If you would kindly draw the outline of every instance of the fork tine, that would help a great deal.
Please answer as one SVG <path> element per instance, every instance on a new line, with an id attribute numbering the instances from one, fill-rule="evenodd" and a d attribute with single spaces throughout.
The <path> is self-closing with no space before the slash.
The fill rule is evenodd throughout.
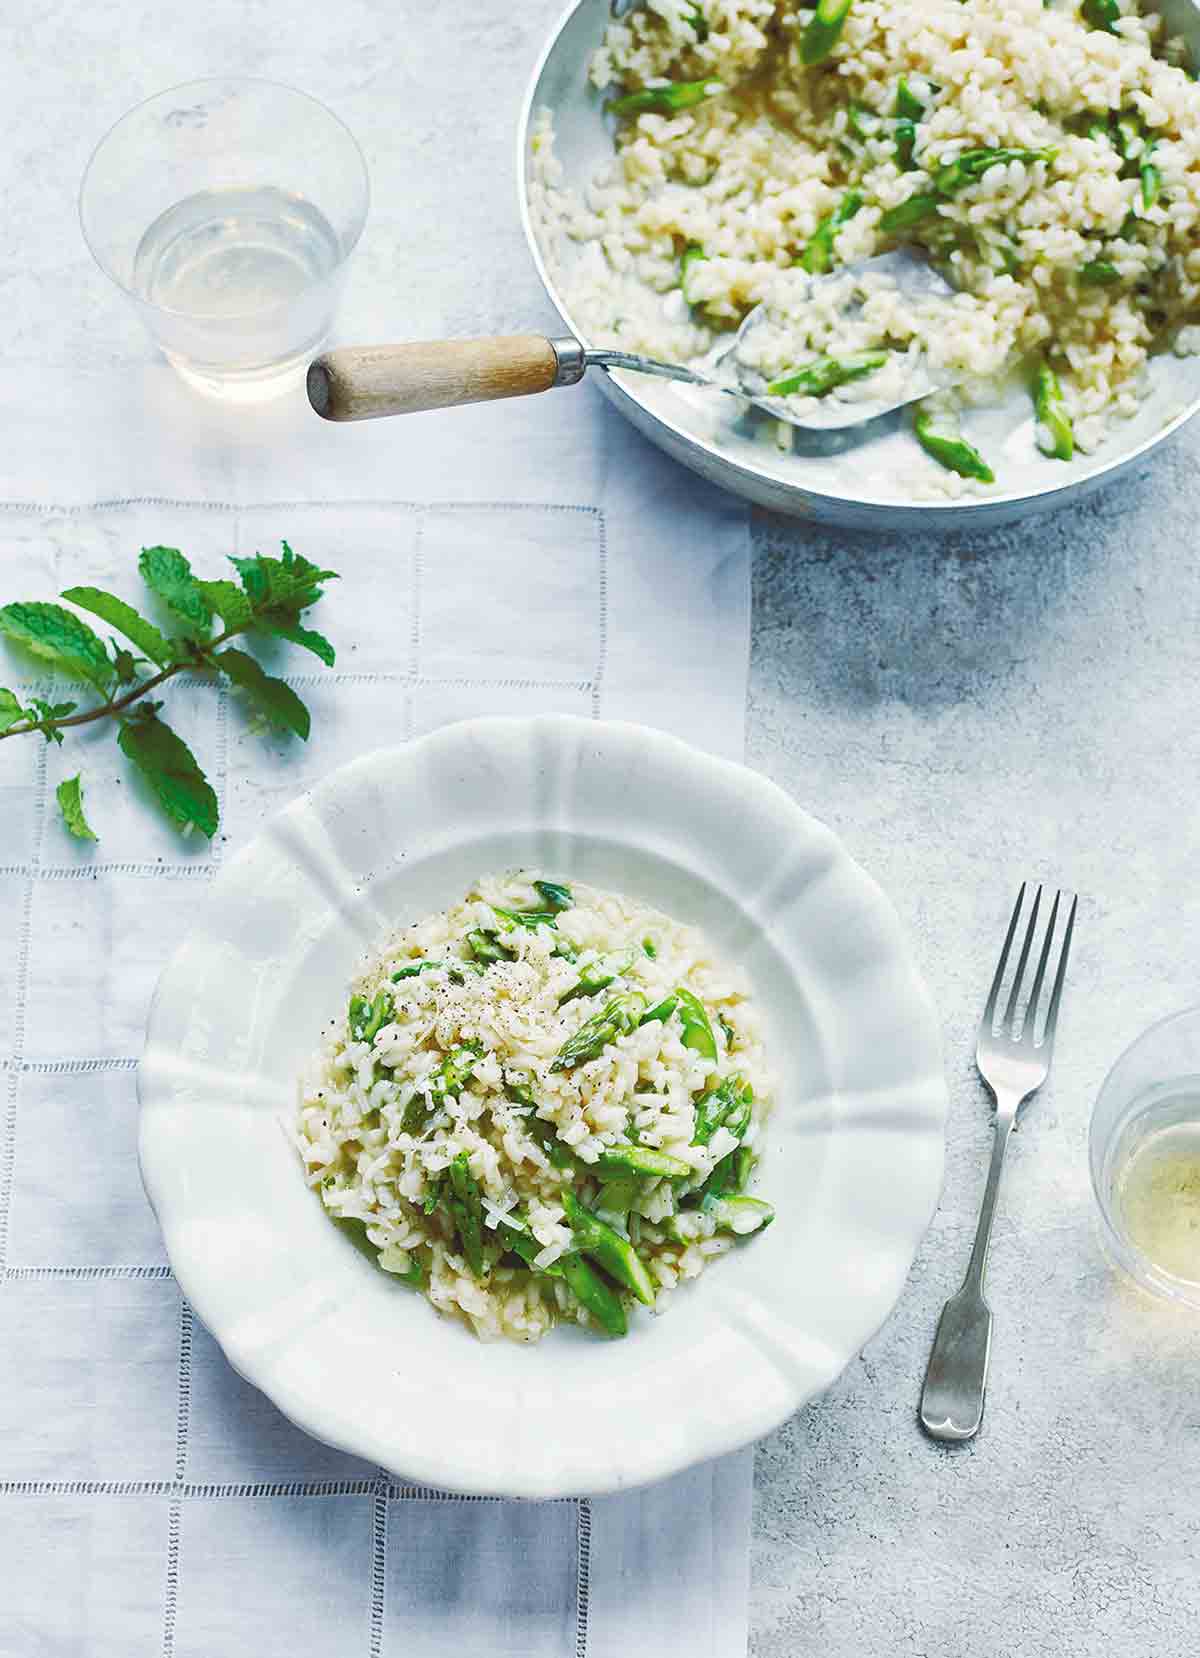
<path id="1" fill-rule="evenodd" d="M 1002 1030 L 1010 1031 L 1014 1028 L 1015 1016 L 1021 987 L 1035 935 L 1043 889 L 1039 884 L 1028 920 L 1023 944 L 1014 976 L 1007 1008 L 1002 1020 Z"/>
<path id="2" fill-rule="evenodd" d="M 1019 890 L 995 974 L 986 1003 L 980 1028 L 990 1034 L 993 1023 L 996 1004 L 1003 979 L 1010 950 L 1026 893 L 1026 883 L 1023 882 Z"/>
<path id="3" fill-rule="evenodd" d="M 1057 969 L 1049 1003 L 1043 1038 L 1043 1047 L 1049 1049 L 1053 1042 L 1065 976 L 1072 940 L 1078 901 L 1077 894 L 1072 900 Z"/>
<path id="4" fill-rule="evenodd" d="M 1022 1041 L 1030 1047 L 1034 1045 L 1036 1018 L 1046 971 L 1055 935 L 1062 894 L 1061 890 L 1056 893 L 1048 921 L 1043 945 L 1040 955 L 1028 1003 L 1024 1027 L 1022 1033 Z"/>

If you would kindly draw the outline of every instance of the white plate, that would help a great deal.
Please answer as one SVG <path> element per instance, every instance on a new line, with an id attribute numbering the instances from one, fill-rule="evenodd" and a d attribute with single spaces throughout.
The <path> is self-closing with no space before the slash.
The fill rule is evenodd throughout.
<path id="1" fill-rule="evenodd" d="M 832 1381 L 892 1309 L 936 1203 L 942 1178 L 945 1093 L 934 1016 L 889 902 L 831 834 L 764 778 L 638 726 L 549 718 L 472 720 L 353 762 L 293 804 L 225 868 L 158 987 L 139 1075 L 142 1173 L 182 1289 L 236 1368 L 309 1433 L 414 1480 L 455 1490 L 539 1497 L 614 1490 L 665 1476 L 763 1435 Z M 289 1135 L 297 1075 L 325 1021 L 340 1009 L 359 960 L 388 930 L 449 904 L 481 873 L 525 863 L 635 895 L 703 928 L 721 953 L 746 965 L 763 1013 L 779 1092 L 759 1185 L 778 1207 L 777 1222 L 675 1295 L 666 1316 L 639 1315 L 623 1342 L 558 1329 L 536 1346 L 481 1342 L 362 1257 L 306 1189 Z"/>

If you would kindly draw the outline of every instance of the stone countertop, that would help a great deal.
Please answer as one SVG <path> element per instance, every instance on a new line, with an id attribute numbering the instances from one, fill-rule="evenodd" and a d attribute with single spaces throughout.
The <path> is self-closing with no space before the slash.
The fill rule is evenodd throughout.
<path id="1" fill-rule="evenodd" d="M 868 538 L 758 515 L 748 757 L 838 831 L 895 900 L 942 1013 L 951 1099 L 945 1196 L 898 1309 L 836 1386 L 760 1446 L 751 1599 L 754 1658 L 963 1658 L 1191 1658 L 1200 1628 L 1200 1326 L 1134 1292 L 1107 1267 L 1100 1251 L 1085 1160 L 1088 1113 L 1104 1073 L 1123 1046 L 1152 1020 L 1196 999 L 1197 926 L 1187 903 L 1196 854 L 1200 584 L 1193 502 L 1200 436 L 1194 428 L 1096 502 L 982 536 Z M 330 103 L 364 142 L 373 181 L 373 211 L 342 310 L 343 336 L 376 339 L 554 324 L 525 252 L 511 194 L 511 131 L 529 70 L 562 0 L 482 0 L 472 8 L 349 0 L 301 28 L 284 0 L 212 0 L 200 10 L 49 3 L 0 23 L 0 47 L 16 94 L 1 107 L 8 211 L 0 235 L 7 356 L 119 369 L 149 350 L 133 317 L 96 272 L 74 229 L 74 190 L 93 142 L 134 101 L 177 81 L 234 69 L 298 84 Z M 938 1310 L 965 1268 L 988 1151 L 988 1105 L 972 1066 L 973 1032 L 1016 884 L 1026 875 L 1076 885 L 1084 896 L 1054 1075 L 1013 1142 L 994 1238 L 990 1287 L 997 1324 L 987 1418 L 976 1443 L 950 1451 L 924 1441 L 914 1421 L 919 1384 Z"/>
<path id="2" fill-rule="evenodd" d="M 1102 1254 L 1086 1159 L 1089 1112 L 1105 1073 L 1124 1046 L 1151 1022 L 1196 1000 L 1197 925 L 1190 893 L 1196 854 L 1200 584 L 1192 499 L 1200 441 L 1195 429 L 1093 503 L 1003 531 L 892 542 L 757 517 L 748 757 L 836 829 L 895 901 L 941 1011 L 951 1099 L 944 1198 L 897 1310 L 835 1386 L 758 1449 L 750 1646 L 755 1658 L 923 1654 L 923 1658 L 1171 1658 L 1195 1651 L 1200 1621 L 1200 1322 L 1147 1297 L 1110 1268 Z M 987 1414 L 977 1442 L 952 1449 L 927 1442 L 914 1419 L 921 1378 L 942 1301 L 956 1288 L 968 1259 L 990 1144 L 989 1102 L 973 1068 L 974 1032 L 1016 887 L 1024 876 L 1078 887 L 1082 900 L 1053 1073 L 1012 1142 L 995 1226 L 989 1283 L 995 1330 Z"/>

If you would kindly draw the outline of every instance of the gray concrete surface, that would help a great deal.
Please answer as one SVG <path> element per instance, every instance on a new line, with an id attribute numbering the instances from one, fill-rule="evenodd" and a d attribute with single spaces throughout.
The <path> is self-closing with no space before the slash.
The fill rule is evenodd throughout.
<path id="1" fill-rule="evenodd" d="M 1110 1062 L 1147 1023 L 1197 999 L 1197 619 L 1200 607 L 1193 497 L 1200 433 L 1191 433 L 1094 505 L 980 538 L 871 540 L 758 518 L 748 757 L 834 827 L 895 900 L 941 1010 L 951 1100 L 945 1196 L 897 1311 L 831 1391 L 764 1442 L 758 1453 L 751 1600 L 753 1658 L 1077 1658 L 1183 1658 L 1200 1644 L 1200 1322 L 1155 1302 L 1117 1275 L 1102 1256 L 1085 1158 L 1089 1110 Z M 1016 885 L 1025 875 L 1078 886 L 1083 902 L 1054 1075 L 1012 1143 L 993 1245 L 990 1285 L 996 1328 L 987 1418 L 975 1444 L 950 1450 L 925 1441 L 914 1420 L 917 1394 L 937 1314 L 965 1268 L 989 1146 L 989 1105 L 973 1070 L 974 1029 Z"/>

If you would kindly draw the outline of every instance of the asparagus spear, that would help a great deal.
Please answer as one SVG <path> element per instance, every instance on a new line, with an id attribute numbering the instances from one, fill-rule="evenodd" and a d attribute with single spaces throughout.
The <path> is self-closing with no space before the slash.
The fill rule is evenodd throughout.
<path id="1" fill-rule="evenodd" d="M 925 105 L 916 96 L 908 85 L 906 77 L 901 76 L 898 84 L 895 111 L 896 117 L 918 123 L 925 115 Z"/>
<path id="2" fill-rule="evenodd" d="M 390 1246 L 380 1251 L 378 1258 L 379 1265 L 386 1271 L 411 1287 L 420 1289 L 425 1287 L 426 1275 L 420 1259 L 415 1252 Z"/>
<path id="3" fill-rule="evenodd" d="M 631 1174 L 639 1177 L 685 1179 L 694 1172 L 689 1164 L 678 1158 L 649 1146 L 616 1144 L 609 1147 L 601 1154 L 594 1166 L 595 1170 L 603 1179 Z"/>
<path id="4" fill-rule="evenodd" d="M 535 1116 L 525 1121 L 526 1131 L 541 1144 L 552 1166 L 560 1170 L 567 1170 L 575 1167 L 577 1159 L 574 1153 L 559 1139 L 554 1125 Z"/>
<path id="5" fill-rule="evenodd" d="M 422 1130 L 431 1115 L 442 1107 L 447 1096 L 458 1096 L 472 1076 L 476 1060 L 483 1054 L 482 1044 L 469 1042 L 453 1049 L 443 1060 L 431 1079 L 428 1090 L 430 1103 L 419 1093 L 412 1098 L 406 1108 L 401 1126 L 404 1133 L 417 1134 Z"/>
<path id="6" fill-rule="evenodd" d="M 680 285 L 685 301 L 690 305 L 695 303 L 688 291 L 688 280 L 691 269 L 697 264 L 706 261 L 707 255 L 699 244 L 692 243 L 686 246 L 680 259 Z"/>
<path id="7" fill-rule="evenodd" d="M 573 1230 L 576 1247 L 591 1258 L 615 1280 L 632 1291 L 636 1298 L 645 1305 L 653 1305 L 656 1293 L 646 1268 L 630 1242 L 619 1233 L 581 1205 L 569 1188 L 562 1193 L 566 1220 Z"/>
<path id="8" fill-rule="evenodd" d="M 1111 33 L 1117 33 L 1116 26 L 1121 16 L 1118 0 L 1083 0 L 1080 16 L 1092 27 Z"/>
<path id="9" fill-rule="evenodd" d="M 1154 141 L 1150 141 L 1143 151 L 1140 168 L 1140 184 L 1142 205 L 1145 210 L 1149 210 L 1157 200 L 1161 192 L 1162 178 L 1160 170 L 1148 157 L 1155 146 Z"/>
<path id="10" fill-rule="evenodd" d="M 939 167 L 934 177 L 934 186 L 942 195 L 950 195 L 976 182 L 992 167 L 1014 161 L 1029 163 L 1040 161 L 1051 162 L 1057 153 L 1053 148 L 1034 149 L 1018 148 L 978 148 L 964 152 L 952 161 Z"/>
<path id="11" fill-rule="evenodd" d="M 1046 454 L 1068 462 L 1074 453 L 1073 425 L 1064 400 L 1060 384 L 1053 370 L 1043 361 L 1038 367 L 1034 388 L 1035 413 L 1039 426 L 1038 444 Z"/>
<path id="12" fill-rule="evenodd" d="M 417 976 L 426 971 L 444 968 L 447 964 L 443 961 L 431 959 L 423 959 L 409 963 L 391 975 L 392 982 L 397 983 Z"/>
<path id="13" fill-rule="evenodd" d="M 1097 259 L 1088 262 L 1081 267 L 1078 273 L 1079 281 L 1086 286 L 1107 286 L 1117 283 L 1121 280 L 1120 272 L 1111 261 Z"/>
<path id="14" fill-rule="evenodd" d="M 878 134 L 881 118 L 870 108 L 852 100 L 847 111 L 847 124 L 854 137 L 861 141 L 866 141 Z"/>
<path id="15" fill-rule="evenodd" d="M 701 1203 L 709 1197 L 720 1197 L 739 1194 L 744 1191 L 755 1160 L 752 1150 L 748 1146 L 740 1145 L 728 1153 L 713 1169 L 699 1192 Z"/>
<path id="16" fill-rule="evenodd" d="M 934 175 L 932 191 L 918 191 L 884 213 L 880 219 L 880 229 L 887 233 L 908 229 L 922 222 L 936 213 L 942 201 L 981 178 L 991 167 L 1014 160 L 1028 162 L 1053 160 L 1056 152 L 1052 149 L 980 148 L 965 152 L 954 160 L 939 167 Z"/>
<path id="17" fill-rule="evenodd" d="M 645 1006 L 645 998 L 639 992 L 627 991 L 613 998 L 601 1009 L 584 1022 L 562 1047 L 549 1069 L 554 1072 L 569 1069 L 596 1058 L 607 1045 L 636 1028 Z"/>
<path id="18" fill-rule="evenodd" d="M 709 25 L 700 4 L 694 4 L 684 15 L 684 19 L 693 30 L 696 36 L 697 43 L 701 44 L 708 39 L 709 31 Z"/>
<path id="19" fill-rule="evenodd" d="M 476 961 L 487 966 L 503 961 L 516 959 L 516 952 L 501 943 L 495 933 L 476 928 L 467 933 L 466 941 Z"/>
<path id="20" fill-rule="evenodd" d="M 448 1054 L 435 1074 L 430 1091 L 437 1106 L 448 1096 L 460 1094 L 473 1073 L 476 1060 L 483 1055 L 482 1044 L 472 1041 L 458 1046 Z"/>
<path id="21" fill-rule="evenodd" d="M 607 1334 L 622 1338 L 627 1332 L 625 1309 L 619 1296 L 580 1255 L 572 1254 L 561 1258 L 562 1276 L 576 1298 L 590 1312 Z"/>
<path id="22" fill-rule="evenodd" d="M 915 166 L 915 146 L 917 134 L 917 123 L 910 119 L 903 118 L 896 121 L 894 132 L 895 149 L 897 162 L 902 172 L 913 170 Z"/>
<path id="23" fill-rule="evenodd" d="M 590 967 L 581 969 L 578 981 L 558 998 L 558 1006 L 562 1006 L 575 999 L 594 995 L 607 988 L 632 966 L 632 956 L 627 954 L 605 964 L 599 962 Z"/>
<path id="24" fill-rule="evenodd" d="M 519 1231 L 505 1227 L 509 1247 L 536 1274 L 563 1279 L 576 1297 L 609 1335 L 622 1336 L 627 1333 L 625 1310 L 619 1296 L 580 1255 L 573 1253 L 560 1256 L 557 1261 L 544 1268 L 533 1267 L 533 1262 L 541 1247 L 528 1230 Z"/>
<path id="25" fill-rule="evenodd" d="M 941 199 L 939 195 L 927 192 L 917 192 L 882 214 L 879 222 L 881 230 L 887 233 L 909 228 L 923 221 L 936 213 Z"/>
<path id="26" fill-rule="evenodd" d="M 657 958 L 657 948 L 653 940 L 649 937 L 642 940 L 642 947 L 645 954 L 649 959 L 653 960 Z"/>
<path id="27" fill-rule="evenodd" d="M 737 1094 L 731 1107 L 720 1124 L 739 1144 L 731 1148 L 716 1164 L 699 1190 L 698 1197 L 702 1199 L 709 1195 L 720 1195 L 741 1190 L 744 1186 L 754 1159 L 750 1149 L 741 1144 L 751 1123 L 753 1111 L 753 1092 L 747 1085 Z"/>
<path id="28" fill-rule="evenodd" d="M 826 395 L 836 387 L 865 377 L 876 371 L 886 363 L 888 352 L 881 350 L 852 354 L 841 360 L 821 355 L 794 373 L 769 384 L 766 389 L 769 396 L 785 396 L 796 395 L 820 397 Z"/>
<path id="29" fill-rule="evenodd" d="M 684 1046 L 714 1061 L 717 1056 L 717 1046 L 708 1017 L 703 1005 L 693 992 L 683 987 L 678 987 L 675 994 L 682 1025 L 682 1039 Z"/>
<path id="30" fill-rule="evenodd" d="M 619 116 L 635 116 L 644 113 L 671 114 L 694 107 L 709 97 L 724 91 L 723 83 L 710 77 L 701 81 L 672 83 L 654 87 L 645 87 L 611 101 L 608 105 L 610 111 Z"/>
<path id="31" fill-rule="evenodd" d="M 604 1178 L 595 1205 L 595 1212 L 600 1219 L 620 1230 L 626 1230 L 629 1212 L 638 1195 L 641 1183 L 637 1175 L 630 1174 L 615 1178 Z"/>
<path id="32" fill-rule="evenodd" d="M 556 911 L 552 909 L 519 911 L 508 909 L 498 905 L 492 905 L 493 912 L 507 924 L 505 931 L 511 931 L 514 926 L 520 926 L 535 932 L 539 926 L 544 925 L 556 929 Z"/>
<path id="33" fill-rule="evenodd" d="M 473 1275 L 478 1279 L 484 1275 L 482 1204 L 479 1186 L 470 1172 L 468 1155 L 464 1150 L 450 1163 L 448 1171 L 452 1196 L 447 1199 L 447 1206 L 461 1240 L 464 1256 Z"/>
<path id="34" fill-rule="evenodd" d="M 559 913 L 572 907 L 574 903 L 572 891 L 567 885 L 545 880 L 536 880 L 533 884 L 548 910 Z"/>
<path id="35" fill-rule="evenodd" d="M 923 448 L 942 465 L 964 477 L 975 478 L 987 483 L 994 483 L 994 473 L 977 449 L 961 438 L 937 432 L 934 428 L 932 415 L 923 410 L 917 413 L 914 424 L 915 435 Z"/>
<path id="36" fill-rule="evenodd" d="M 694 1106 L 694 1129 L 692 1145 L 707 1145 L 717 1128 L 725 1123 L 730 1114 L 746 1100 L 752 1102 L 752 1092 L 740 1075 L 733 1075 L 699 1097 Z"/>
<path id="37" fill-rule="evenodd" d="M 831 268 L 833 261 L 833 245 L 837 230 L 854 217 L 862 206 L 863 198 L 858 190 L 848 190 L 835 210 L 821 221 L 796 262 L 802 268 L 814 275 L 826 274 Z"/>
<path id="38" fill-rule="evenodd" d="M 380 1030 L 395 1019 L 395 1010 L 392 998 L 386 991 L 380 991 L 371 1002 L 360 996 L 352 996 L 349 1006 L 348 1020 L 351 1037 L 356 1042 L 372 1043 Z"/>
<path id="39" fill-rule="evenodd" d="M 812 67 L 824 61 L 832 52 L 841 34 L 852 4 L 852 0 L 818 0 L 814 15 L 807 26 L 801 39 L 801 59 L 805 66 Z"/>
<path id="40" fill-rule="evenodd" d="M 655 1021 L 659 1021 L 665 1024 L 676 1009 L 678 999 L 672 994 L 642 1014 L 638 1021 L 639 1026 Z"/>

